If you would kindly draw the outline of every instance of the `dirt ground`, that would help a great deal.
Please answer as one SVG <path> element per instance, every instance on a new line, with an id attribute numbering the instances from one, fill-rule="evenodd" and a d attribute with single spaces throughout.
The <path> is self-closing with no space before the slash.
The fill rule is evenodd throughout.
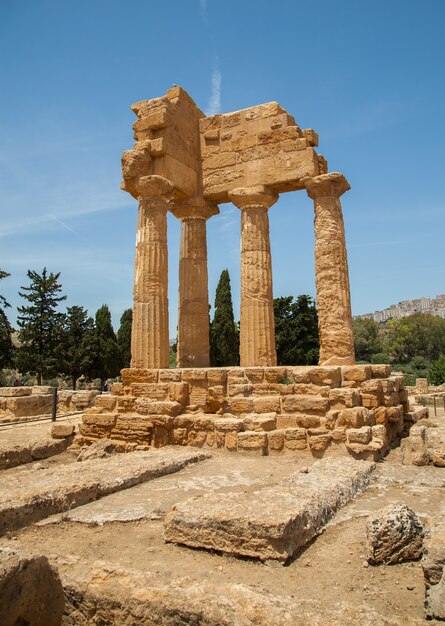
<path id="1" fill-rule="evenodd" d="M 163 477 L 111 495 L 95 502 L 6 535 L 0 538 L 0 549 L 18 549 L 45 555 L 57 565 L 62 577 L 74 570 L 83 572 L 85 576 L 100 563 L 114 567 L 153 572 L 165 583 L 176 576 L 190 576 L 213 583 L 243 583 L 253 588 L 292 598 L 296 602 L 308 598 L 316 600 L 327 610 L 338 602 L 371 607 L 384 617 L 394 619 L 406 624 L 424 622 L 424 583 L 420 561 L 390 566 L 369 566 L 365 560 L 366 520 L 371 513 L 390 504 L 405 503 L 415 511 L 427 527 L 445 513 L 445 470 L 434 467 L 402 466 L 398 450 L 393 450 L 377 467 L 370 487 L 340 511 L 320 536 L 311 542 L 301 554 L 286 566 L 271 562 L 263 563 L 165 543 L 163 539 L 163 518 L 176 502 L 214 490 L 222 495 L 234 491 L 243 492 L 248 498 L 260 484 L 273 484 L 298 469 L 311 464 L 313 460 L 308 457 L 254 457 L 215 452 L 212 458 L 188 467 L 178 473 Z M 18 468 L 5 471 L 15 472 Z"/>
<path id="2" fill-rule="evenodd" d="M 342 600 L 349 604 L 370 606 L 386 617 L 396 618 L 407 624 L 423 619 L 424 584 L 420 562 L 391 566 L 368 567 L 365 558 L 365 533 L 366 519 L 371 512 L 392 503 L 405 503 L 416 511 L 425 523 L 444 510 L 445 472 L 433 467 L 416 468 L 400 466 L 397 450 L 377 466 L 375 481 L 365 492 L 341 510 L 324 532 L 287 566 L 231 557 L 164 543 L 162 518 L 175 502 L 215 488 L 223 496 L 227 491 L 242 490 L 247 494 L 260 484 L 278 480 L 297 468 L 311 463 L 308 458 L 251 458 L 216 453 L 213 458 L 184 469 L 178 474 L 163 477 L 104 498 L 97 502 L 72 510 L 73 515 L 86 515 L 87 523 L 70 521 L 66 515 L 53 518 L 52 523 L 40 523 L 18 532 L 10 533 L 0 539 L 0 547 L 18 548 L 35 553 L 43 553 L 56 563 L 62 575 L 80 567 L 85 574 L 100 561 L 114 567 L 154 572 L 165 582 L 178 575 L 199 578 L 216 584 L 226 582 L 244 583 L 258 590 L 263 589 L 298 600 L 310 598 L 319 601 L 327 608 Z M 112 518 L 127 504 L 130 509 L 138 502 L 143 504 L 148 503 L 144 518 L 129 522 L 103 521 Z"/>

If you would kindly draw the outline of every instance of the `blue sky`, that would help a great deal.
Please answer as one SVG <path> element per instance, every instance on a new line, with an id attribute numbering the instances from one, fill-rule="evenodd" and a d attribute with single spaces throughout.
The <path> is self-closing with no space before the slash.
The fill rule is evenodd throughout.
<path id="1" fill-rule="evenodd" d="M 137 202 L 120 190 L 120 153 L 132 147 L 133 102 L 163 95 L 172 84 L 182 85 L 205 112 L 228 112 L 276 99 L 304 128 L 313 126 L 320 136 L 319 152 L 327 158 L 330 171 L 343 171 L 353 188 L 342 198 L 348 247 L 353 314 L 380 309 L 400 300 L 445 292 L 443 149 L 445 143 L 444 0 L 375 0 L 371 2 L 319 0 L 155 0 L 129 3 L 122 0 L 0 0 L 0 267 L 12 275 L 0 283 L 0 292 L 11 302 L 10 319 L 14 324 L 19 286 L 28 284 L 27 269 L 59 271 L 68 305 L 81 304 L 92 314 L 105 302 L 110 306 L 116 328 L 123 310 L 131 306 Z M 270 214 L 275 296 L 314 293 L 313 204 L 304 191 L 282 195 Z M 209 286 L 211 304 L 221 270 L 229 267 L 237 317 L 239 304 L 239 210 L 228 204 L 220 206 L 221 214 L 208 222 Z M 169 215 L 169 289 L 171 338 L 176 335 L 179 223 Z"/>

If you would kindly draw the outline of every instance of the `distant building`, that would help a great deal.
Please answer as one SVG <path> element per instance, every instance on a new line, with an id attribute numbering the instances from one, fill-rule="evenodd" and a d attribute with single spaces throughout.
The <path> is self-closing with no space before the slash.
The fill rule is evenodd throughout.
<path id="1" fill-rule="evenodd" d="M 390 319 L 399 319 L 416 313 L 431 314 L 445 319 L 445 293 L 432 298 L 427 296 L 423 296 L 419 299 L 402 301 L 397 304 L 393 304 L 381 311 L 377 311 L 353 317 L 356 319 L 361 318 L 369 318 L 379 323 L 383 323 Z"/>

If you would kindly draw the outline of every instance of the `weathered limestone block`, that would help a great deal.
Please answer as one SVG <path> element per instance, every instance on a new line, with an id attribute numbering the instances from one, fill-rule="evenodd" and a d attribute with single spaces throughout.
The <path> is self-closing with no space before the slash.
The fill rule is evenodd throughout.
<path id="1" fill-rule="evenodd" d="M 213 421 L 215 430 L 222 432 L 227 432 L 232 431 L 239 432 L 245 429 L 245 420 L 236 418 L 222 417 Z"/>
<path id="2" fill-rule="evenodd" d="M 284 445 L 285 431 L 278 429 L 268 433 L 268 447 L 269 453 L 279 453 L 283 451 Z"/>
<path id="3" fill-rule="evenodd" d="M 332 440 L 331 433 L 322 428 L 317 428 L 313 429 L 308 429 L 308 443 L 311 453 L 315 456 L 322 456 L 330 444 Z"/>
<path id="4" fill-rule="evenodd" d="M 258 398 L 253 397 L 253 407 L 255 413 L 281 413 L 281 400 L 280 396 L 263 396 Z"/>
<path id="5" fill-rule="evenodd" d="M 331 459 L 315 463 L 307 474 L 297 472 L 286 479 L 272 486 L 258 488 L 248 501 L 243 494 L 229 493 L 223 498 L 215 494 L 206 494 L 202 498 L 189 500 L 181 503 L 166 517 L 164 538 L 168 541 L 195 547 L 217 550 L 237 556 L 247 556 L 263 560 L 274 559 L 284 562 L 318 534 L 339 508 L 367 486 L 375 464 L 353 461 L 349 459 Z M 248 433 L 238 433 L 238 440 L 245 439 Z"/>
<path id="6" fill-rule="evenodd" d="M 357 407 L 353 408 L 345 409 L 339 411 L 338 416 L 336 423 L 336 428 L 344 426 L 348 428 L 361 428 L 365 423 L 368 419 L 368 411 L 363 407 Z"/>
<path id="7" fill-rule="evenodd" d="M 245 452 L 260 452 L 263 456 L 267 451 L 267 434 L 263 432 L 245 431 L 237 433 L 237 444 L 238 450 Z"/>
<path id="8" fill-rule="evenodd" d="M 80 462 L 88 460 L 95 459 L 107 458 L 113 454 L 116 450 L 114 444 L 111 439 L 107 438 L 101 438 L 90 446 L 82 449 L 77 457 L 77 461 Z"/>
<path id="9" fill-rule="evenodd" d="M 305 428 L 286 428 L 284 436 L 284 446 L 286 450 L 290 451 L 299 450 L 303 450 L 307 448 L 307 432 Z"/>
<path id="10" fill-rule="evenodd" d="M 163 369 L 159 370 L 159 382 L 181 382 L 181 371 L 176 369 Z"/>
<path id="11" fill-rule="evenodd" d="M 372 378 L 387 378 L 391 373 L 391 367 L 390 365 L 382 364 L 375 364 L 371 365 L 372 374 Z"/>
<path id="12" fill-rule="evenodd" d="M 372 437 L 372 431 L 370 426 L 364 426 L 355 430 L 351 428 L 347 430 L 347 439 L 349 443 L 367 444 L 371 441 Z"/>
<path id="13" fill-rule="evenodd" d="M 418 559 L 422 556 L 423 548 L 424 528 L 416 514 L 405 505 L 391 505 L 378 512 L 368 520 L 367 527 L 368 553 L 367 558 L 368 562 L 374 565 L 382 563 L 393 564 Z"/>
<path id="14" fill-rule="evenodd" d="M 330 393 L 331 387 L 327 385 L 317 385 L 309 383 L 307 384 L 295 383 L 292 389 L 289 390 L 288 394 L 307 395 L 317 395 L 328 398 Z"/>
<path id="15" fill-rule="evenodd" d="M 134 396 L 127 395 L 123 396 L 118 396 L 116 402 L 116 408 L 118 412 L 123 413 L 134 412 L 137 408 L 137 400 Z"/>
<path id="16" fill-rule="evenodd" d="M 248 383 L 242 383 L 240 384 L 229 384 L 227 388 L 227 396 L 250 396 L 252 393 L 253 385 Z"/>
<path id="17" fill-rule="evenodd" d="M 346 366 L 342 367 L 343 384 L 352 382 L 357 384 L 366 381 L 372 377 L 372 365 L 354 365 L 352 366 Z"/>
<path id="18" fill-rule="evenodd" d="M 32 393 L 32 387 L 20 386 L 16 387 L 0 387 L 0 396 L 5 397 L 19 397 L 30 396 Z"/>
<path id="19" fill-rule="evenodd" d="M 137 412 L 143 414 L 149 414 L 168 415 L 175 416 L 179 414 L 182 410 L 182 406 L 179 402 L 165 401 L 153 401 L 149 399 L 145 398 L 138 398 L 135 403 L 135 407 Z"/>
<path id="20" fill-rule="evenodd" d="M 108 411 L 113 411 L 116 407 L 116 403 L 117 399 L 113 395 L 103 394 L 98 396 L 95 400 L 95 406 L 102 408 Z"/>
<path id="21" fill-rule="evenodd" d="M 65 594 L 57 570 L 50 564 L 45 556 L 29 556 L 5 554 L 0 554 L 0 623 L 4 626 L 17 626 L 21 625 L 40 626 L 60 626 L 65 606 Z"/>
<path id="22" fill-rule="evenodd" d="M 169 393 L 169 383 L 155 382 L 157 383 L 131 383 L 130 386 L 132 396 L 136 397 L 149 398 L 153 400 L 167 400 Z"/>
<path id="23" fill-rule="evenodd" d="M 326 385 L 332 387 L 341 387 L 341 368 L 334 366 L 318 366 L 309 368 L 306 370 L 310 379 L 306 382 L 310 382 L 316 385 Z M 301 381 L 295 380 L 296 383 Z"/>
<path id="24" fill-rule="evenodd" d="M 112 395 L 112 396 L 116 396 L 123 395 L 124 391 L 124 387 L 123 383 L 113 383 L 111 386 L 110 391 Z"/>
<path id="25" fill-rule="evenodd" d="M 361 403 L 361 398 L 360 393 L 355 389 L 340 388 L 336 389 L 331 389 L 329 393 L 329 402 L 331 409 L 351 408 L 352 407 L 359 406 Z"/>
<path id="26" fill-rule="evenodd" d="M 427 533 L 424 542 L 424 551 L 422 559 L 422 565 L 426 590 L 425 603 L 426 616 L 431 619 L 445 620 L 444 571 L 445 557 L 445 523 L 441 520 L 433 520 L 429 533 Z"/>
<path id="27" fill-rule="evenodd" d="M 207 378 L 209 386 L 214 386 L 223 385 L 227 381 L 227 377 L 228 373 L 226 369 L 216 368 L 211 368 L 207 373 Z"/>
<path id="28" fill-rule="evenodd" d="M 75 431 L 75 427 L 73 424 L 65 423 L 53 423 L 51 430 L 51 437 L 57 439 L 62 439 L 73 436 Z"/>
<path id="29" fill-rule="evenodd" d="M 329 409 L 329 400 L 320 396 L 308 395 L 307 396 L 301 395 L 294 395 L 292 396 L 284 396 L 283 398 L 282 405 L 283 411 L 288 413 L 295 412 L 307 414 L 314 414 L 321 415 L 326 413 Z"/>
<path id="30" fill-rule="evenodd" d="M 244 418 L 244 424 L 245 430 L 250 431 L 270 431 L 276 429 L 276 413 L 273 412 L 269 413 L 265 413 L 261 415 L 255 414 L 249 415 Z"/>
<path id="31" fill-rule="evenodd" d="M 130 386 L 133 383 L 154 383 L 158 381 L 158 369 L 139 368 L 133 367 L 131 368 L 126 368 L 121 370 L 121 376 L 124 387 Z"/>
<path id="32" fill-rule="evenodd" d="M 254 412 L 253 411 L 253 398 L 229 398 L 224 404 L 224 408 L 227 412 L 232 413 L 235 415 L 240 415 Z"/>
<path id="33" fill-rule="evenodd" d="M 282 413 L 276 416 L 276 420 L 277 428 L 280 429 L 294 428 L 298 426 L 298 422 L 296 414 L 286 414 Z"/>
<path id="34" fill-rule="evenodd" d="M 434 421 L 425 419 L 421 424 L 416 424 L 410 428 L 409 436 L 402 439 L 401 444 L 402 463 L 420 466 L 432 464 L 438 467 L 445 467 L 445 428 L 436 425 Z"/>
<path id="35" fill-rule="evenodd" d="M 320 427 L 321 423 L 321 417 L 316 415 L 297 414 L 297 426 L 307 429 L 316 428 Z"/>
<path id="36" fill-rule="evenodd" d="M 351 188 L 342 174 L 336 172 L 322 175 L 306 180 L 306 188 L 309 196 L 314 200 L 315 220 L 315 261 L 317 300 L 320 342 L 320 364 L 351 365 L 355 363 L 348 267 L 343 218 L 339 197 Z"/>
<path id="37" fill-rule="evenodd" d="M 181 382 L 171 382 L 168 386 L 168 396 L 171 401 L 177 402 L 183 406 L 187 404 L 189 400 L 189 387 L 187 383 Z"/>

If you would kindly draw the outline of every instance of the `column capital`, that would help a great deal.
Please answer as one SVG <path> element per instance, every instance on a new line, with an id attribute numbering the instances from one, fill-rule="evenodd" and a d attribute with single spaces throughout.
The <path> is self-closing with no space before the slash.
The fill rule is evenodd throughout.
<path id="1" fill-rule="evenodd" d="M 144 200 L 151 201 L 169 201 L 172 197 L 175 190 L 174 184 L 167 178 L 157 175 L 137 175 L 133 177 L 124 177 L 124 180 L 121 184 L 121 189 L 130 193 L 140 202 Z"/>
<path id="2" fill-rule="evenodd" d="M 333 173 L 324 174 L 305 180 L 305 186 L 309 197 L 315 200 L 320 197 L 334 197 L 339 198 L 344 193 L 350 189 L 350 186 L 344 175 L 338 172 L 331 172 Z"/>
<path id="3" fill-rule="evenodd" d="M 268 209 L 278 201 L 278 194 L 274 193 L 264 185 L 258 185 L 256 186 L 234 189 L 228 193 L 231 202 L 240 209 L 243 210 L 261 207 Z"/>
<path id="4" fill-rule="evenodd" d="M 191 198 L 186 200 L 178 202 L 178 201 L 173 202 L 169 207 L 170 212 L 178 219 L 202 219 L 206 220 L 220 213 L 218 206 L 208 203 L 202 198 Z"/>

